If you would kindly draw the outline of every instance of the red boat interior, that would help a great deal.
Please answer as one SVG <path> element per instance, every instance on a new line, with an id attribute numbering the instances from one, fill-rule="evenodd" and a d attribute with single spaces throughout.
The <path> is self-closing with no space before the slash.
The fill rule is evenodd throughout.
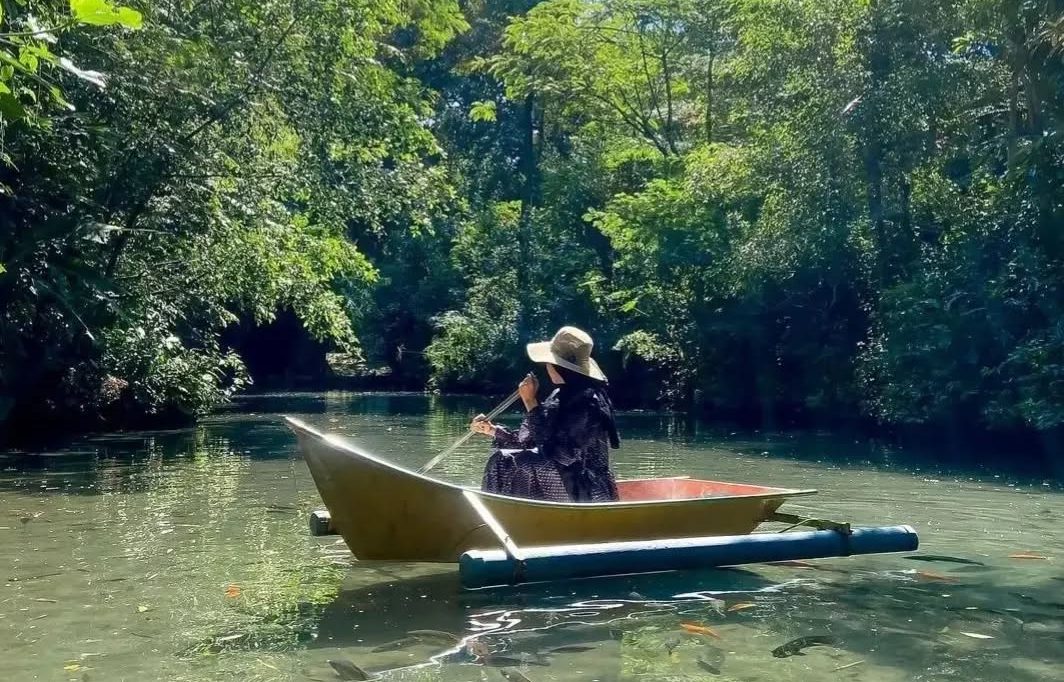
<path id="1" fill-rule="evenodd" d="M 779 489 L 760 486 L 682 478 L 664 478 L 626 481 L 618 481 L 618 488 L 620 501 L 628 502 L 633 501 L 696 499 L 711 497 L 757 495 L 775 492 Z"/>

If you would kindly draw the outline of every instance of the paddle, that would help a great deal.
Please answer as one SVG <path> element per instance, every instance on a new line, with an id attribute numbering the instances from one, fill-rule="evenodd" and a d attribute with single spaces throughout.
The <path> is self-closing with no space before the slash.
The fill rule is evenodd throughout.
<path id="1" fill-rule="evenodd" d="M 418 470 L 419 473 L 424 474 L 428 472 L 436 466 L 446 457 L 451 454 L 460 447 L 476 432 L 472 428 L 450 446 L 432 459 Z M 511 406 L 519 398 L 519 390 L 515 390 L 510 396 L 485 416 L 485 420 L 489 422 Z"/>

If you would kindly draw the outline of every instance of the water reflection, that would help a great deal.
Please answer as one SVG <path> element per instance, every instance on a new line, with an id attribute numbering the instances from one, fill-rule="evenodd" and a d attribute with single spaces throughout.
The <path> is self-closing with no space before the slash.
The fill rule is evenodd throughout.
<path id="1" fill-rule="evenodd" d="M 195 429 L 86 438 L 49 454 L 0 454 L 0 679 L 339 680 L 328 661 L 347 660 L 388 680 L 503 680 L 500 671 L 515 670 L 529 680 L 813 679 L 1015 681 L 1064 679 L 1064 534 L 1060 483 L 966 470 L 959 474 L 897 472 L 873 457 L 845 459 L 875 446 L 827 435 L 723 433 L 702 425 L 696 433 L 669 415 L 624 415 L 625 442 L 616 464 L 622 476 L 682 474 L 823 490 L 805 505 L 821 514 L 866 523 L 913 523 L 922 533 L 924 562 L 900 556 L 871 556 L 792 565 L 616 578 L 464 592 L 450 566 L 357 563 L 335 538 L 310 538 L 304 522 L 321 501 L 278 413 L 290 413 L 359 440 L 376 453 L 416 466 L 459 434 L 484 401 L 407 395 L 305 394 L 252 401 Z M 464 483 L 478 479 L 485 443 L 474 441 L 440 466 L 444 477 Z"/>

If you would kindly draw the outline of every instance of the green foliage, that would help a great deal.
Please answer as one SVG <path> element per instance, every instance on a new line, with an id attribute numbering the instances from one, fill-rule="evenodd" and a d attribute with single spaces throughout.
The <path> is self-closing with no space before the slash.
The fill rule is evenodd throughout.
<path id="1" fill-rule="evenodd" d="M 550 320 L 532 303 L 546 281 L 566 292 L 567 320 L 592 327 L 629 362 L 643 362 L 658 373 L 633 375 L 662 383 L 661 396 L 679 404 L 696 397 L 712 407 L 744 413 L 802 412 L 834 417 L 866 415 L 887 422 L 967 422 L 995 428 L 1056 428 L 1064 423 L 1060 377 L 1062 224 L 1064 77 L 1059 46 L 1060 9 L 1054 3 L 950 2 L 665 2 L 654 0 L 548 0 L 509 20 L 494 52 L 473 54 L 470 78 L 494 77 L 505 90 L 498 117 L 530 105 L 533 146 L 516 149 L 524 168 L 535 168 L 538 195 L 528 194 L 532 252 L 541 230 L 587 245 L 574 268 L 546 268 L 533 259 L 531 293 L 514 297 L 514 319 Z M 499 264 L 463 260 L 468 292 L 499 278 Z M 476 369 L 469 360 L 441 354 L 434 364 L 439 379 L 461 364 L 464 377 Z M 467 339 L 487 338 L 489 325 L 460 315 Z M 509 249 L 511 230 L 493 230 L 477 238 Z"/>
<path id="2" fill-rule="evenodd" d="M 479 101 L 472 104 L 469 116 L 471 121 L 478 122 L 495 122 L 497 119 L 497 110 L 496 103 L 492 101 Z"/>
<path id="3" fill-rule="evenodd" d="M 507 387 L 524 370 L 523 344 L 569 322 L 593 330 L 618 394 L 763 418 L 784 414 L 1047 430 L 1064 426 L 1064 291 L 1064 60 L 1060 3 L 1008 1 L 584 0 L 424 0 L 196 3 L 128 8 L 104 0 L 28 1 L 0 7 L 0 412 L 200 414 L 247 383 L 238 358 L 220 340 L 233 323 L 265 324 L 283 310 L 296 313 L 309 334 L 360 360 L 389 366 L 405 386 Z"/>
<path id="4" fill-rule="evenodd" d="M 239 358 L 220 344 L 222 330 L 242 318 L 265 324 L 284 308 L 296 312 L 310 334 L 352 354 L 358 351 L 359 302 L 371 293 L 379 272 L 356 244 L 392 232 L 431 229 L 439 206 L 453 200 L 442 172 L 426 165 L 440 150 L 422 121 L 430 109 L 424 91 L 403 72 L 402 63 L 429 56 L 465 25 L 455 2 L 383 3 L 225 3 L 219 7 L 187 2 L 177 12 L 140 6 L 141 14 L 97 0 L 71 3 L 69 18 L 58 15 L 47 2 L 17 5 L 18 16 L 5 13 L 1 50 L 21 40 L 21 53 L 5 52 L 22 65 L 5 70 L 4 81 L 22 108 L 20 121 L 5 117 L 0 133 L 5 165 L 0 171 L 0 260 L 7 269 L 0 284 L 0 392 L 11 416 L 29 414 L 79 419 L 193 415 L 207 411 L 248 383 Z"/>
<path id="5" fill-rule="evenodd" d="M 70 0 L 70 8 L 72 16 L 76 23 L 101 26 L 119 25 L 132 29 L 140 29 L 144 19 L 139 11 L 126 7 L 117 7 L 106 0 Z"/>
<path id="6" fill-rule="evenodd" d="M 70 15 L 65 16 L 51 4 L 42 2 L 20 3 L 17 14 L 5 13 L 0 9 L 0 115 L 0 134 L 11 124 L 24 120 L 32 125 L 43 125 L 52 106 L 73 111 L 72 105 L 67 101 L 59 84 L 59 70 L 100 88 L 106 87 L 106 76 L 100 72 L 79 68 L 69 58 L 52 51 L 62 37 L 77 25 L 116 26 L 137 29 L 142 25 L 142 14 L 128 7 L 114 5 L 106 0 L 70 0 Z M 10 165 L 12 161 L 9 156 L 0 160 Z"/>
<path id="7" fill-rule="evenodd" d="M 443 312 L 435 321 L 437 333 L 426 351 L 427 360 L 435 372 L 436 382 L 448 384 L 468 384 L 479 378 L 501 376 L 514 368 L 515 360 L 509 351 L 519 340 L 515 332 L 519 304 L 516 294 L 517 279 L 516 274 L 521 265 L 516 244 L 520 220 L 520 205 L 515 202 L 502 202 L 491 207 L 476 219 L 463 224 L 455 238 L 451 254 L 456 270 L 478 274 L 465 282 L 466 298 L 464 310 Z"/>

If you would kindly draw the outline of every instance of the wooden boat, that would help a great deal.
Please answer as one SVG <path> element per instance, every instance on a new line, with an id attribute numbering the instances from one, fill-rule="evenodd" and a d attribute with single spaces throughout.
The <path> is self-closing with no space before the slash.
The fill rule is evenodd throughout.
<path id="1" fill-rule="evenodd" d="M 394 465 L 363 451 L 338 436 L 321 433 L 297 419 L 285 417 L 295 435 L 334 526 L 356 557 L 363 560 L 395 560 L 455 563 L 467 550 L 499 548 L 498 525 L 517 546 L 527 547 L 747 534 L 770 519 L 787 498 L 813 494 L 817 491 L 788 489 L 676 477 L 618 481 L 620 501 L 605 503 L 557 503 L 502 496 L 446 483 Z M 498 523 L 494 531 L 485 520 L 493 517 Z M 474 496 L 483 508 L 469 503 Z"/>

